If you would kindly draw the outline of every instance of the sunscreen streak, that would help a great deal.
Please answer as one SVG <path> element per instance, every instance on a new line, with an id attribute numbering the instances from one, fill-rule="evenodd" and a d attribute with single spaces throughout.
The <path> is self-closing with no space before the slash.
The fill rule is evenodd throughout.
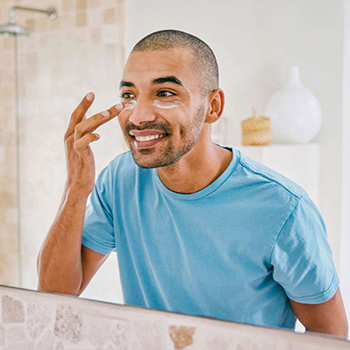
<path id="1" fill-rule="evenodd" d="M 182 106 L 184 105 L 180 102 L 176 101 L 169 102 L 171 101 L 163 101 L 155 100 L 153 103 L 154 106 L 159 108 L 166 109 L 170 109 L 177 108 Z"/>
<path id="2" fill-rule="evenodd" d="M 124 103 L 124 110 L 131 110 L 135 108 L 136 104 L 136 100 L 132 100 L 126 103 Z"/>
<path id="3" fill-rule="evenodd" d="M 162 101 L 156 100 L 151 104 L 158 108 L 165 109 L 170 109 L 177 108 L 183 106 L 183 103 L 176 101 Z M 136 100 L 132 100 L 124 104 L 124 110 L 133 110 L 136 106 L 137 101 Z"/>

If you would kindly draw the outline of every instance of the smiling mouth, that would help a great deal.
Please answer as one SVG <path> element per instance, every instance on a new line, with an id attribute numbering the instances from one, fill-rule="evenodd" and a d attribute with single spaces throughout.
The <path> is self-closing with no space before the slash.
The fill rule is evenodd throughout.
<path id="1" fill-rule="evenodd" d="M 169 134 L 165 134 L 153 139 L 150 139 L 146 140 L 143 138 L 142 142 L 140 139 L 138 140 L 133 136 L 129 135 L 134 139 L 133 142 L 134 146 L 138 149 L 150 148 L 159 143 L 169 136 Z"/>

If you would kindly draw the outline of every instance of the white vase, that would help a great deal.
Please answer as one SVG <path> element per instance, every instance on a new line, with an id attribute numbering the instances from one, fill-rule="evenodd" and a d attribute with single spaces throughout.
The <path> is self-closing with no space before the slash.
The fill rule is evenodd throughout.
<path id="1" fill-rule="evenodd" d="M 289 78 L 287 84 L 280 90 L 274 94 L 268 103 L 265 115 L 271 119 L 271 124 L 272 138 L 274 143 L 309 143 L 318 133 L 322 123 L 322 114 L 321 107 L 319 102 L 311 91 L 304 87 L 300 80 L 299 67 L 295 66 L 289 69 Z"/>

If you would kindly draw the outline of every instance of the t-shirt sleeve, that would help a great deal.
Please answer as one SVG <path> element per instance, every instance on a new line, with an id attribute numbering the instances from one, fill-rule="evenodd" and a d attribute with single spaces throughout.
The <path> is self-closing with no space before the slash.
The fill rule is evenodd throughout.
<path id="1" fill-rule="evenodd" d="M 107 165 L 98 176 L 93 190 L 90 196 L 90 200 L 86 208 L 85 217 L 82 234 L 82 245 L 83 245 L 101 254 L 108 254 L 115 250 L 115 239 L 113 223 L 113 216 L 111 206 L 112 183 L 111 181 L 110 170 Z"/>
<path id="2" fill-rule="evenodd" d="M 284 289 L 288 297 L 297 302 L 309 304 L 323 303 L 333 297 L 339 285 L 339 280 L 333 260 L 331 249 L 327 240 L 327 234 L 325 224 L 321 215 L 316 206 L 308 196 L 305 196 L 300 198 L 298 203 L 286 221 L 277 237 L 275 244 L 271 253 L 271 263 L 273 266 L 273 277 Z"/>

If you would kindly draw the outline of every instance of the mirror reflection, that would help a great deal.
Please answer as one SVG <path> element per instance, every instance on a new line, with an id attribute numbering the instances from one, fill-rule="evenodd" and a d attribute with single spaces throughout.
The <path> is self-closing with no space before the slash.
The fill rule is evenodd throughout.
<path id="1" fill-rule="evenodd" d="M 102 1 L 86 0 L 50 2 L 43 0 L 35 3 L 38 8 L 27 7 L 24 1 L 9 1 L 0 5 L 1 141 L 0 145 L 1 193 L 0 228 L 0 284 L 64 294 L 257 325 L 323 333 L 348 339 L 347 309 L 350 298 L 350 280 L 347 275 L 350 195 L 349 190 L 350 146 L 346 132 L 349 122 L 346 94 L 350 87 L 348 79 L 347 32 L 350 10 L 346 1 L 275 1 L 264 3 L 255 0 L 217 3 L 215 13 L 211 2 L 180 2 L 163 4 L 153 1 L 124 0 Z"/>

